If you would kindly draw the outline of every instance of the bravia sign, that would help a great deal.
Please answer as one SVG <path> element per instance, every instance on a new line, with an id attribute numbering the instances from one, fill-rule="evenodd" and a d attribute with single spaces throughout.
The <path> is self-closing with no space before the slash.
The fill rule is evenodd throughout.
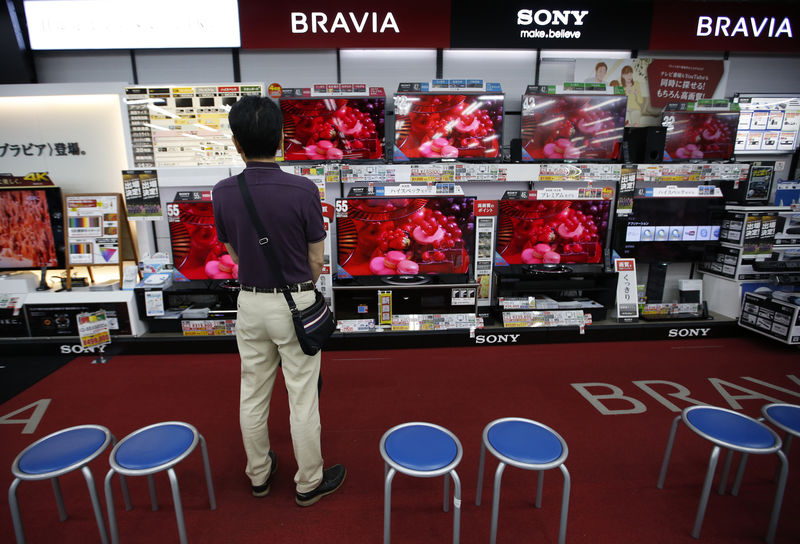
<path id="1" fill-rule="evenodd" d="M 654 6 L 653 26 L 651 32 L 650 49 L 657 50 L 749 51 L 756 52 L 800 52 L 800 41 L 796 33 L 800 30 L 800 2 L 777 3 L 745 2 L 684 2 L 670 3 L 656 2 Z"/>
<path id="2" fill-rule="evenodd" d="M 277 48 L 283 49 L 326 48 L 446 48 L 450 46 L 450 1 L 444 1 L 433 3 L 416 0 L 408 0 L 401 3 L 384 3 L 362 0 L 349 0 L 334 3 L 322 0 L 309 0 L 298 4 L 266 2 L 259 0 L 239 0 L 239 6 L 242 47 L 246 49 Z"/>
<path id="3" fill-rule="evenodd" d="M 562 49 L 644 49 L 648 47 L 651 21 L 651 6 L 649 2 L 626 1 L 616 2 L 612 11 L 608 3 L 594 0 L 571 1 L 499 0 L 477 14 L 473 5 L 465 2 L 452 3 L 451 48 L 539 48 Z"/>

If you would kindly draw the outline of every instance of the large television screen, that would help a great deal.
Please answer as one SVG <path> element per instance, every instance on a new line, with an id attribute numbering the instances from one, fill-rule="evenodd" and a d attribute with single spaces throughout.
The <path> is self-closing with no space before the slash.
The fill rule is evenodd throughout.
<path id="1" fill-rule="evenodd" d="M 384 158 L 384 147 L 385 97 L 361 97 L 341 98 L 282 98 L 279 102 L 283 115 L 284 151 L 284 159 L 288 161 L 330 161 L 353 160 L 378 160 Z"/>
<path id="2" fill-rule="evenodd" d="M 470 272 L 474 245 L 474 197 L 453 196 L 414 198 L 349 198 L 335 201 L 338 262 L 338 279 L 390 276 L 440 276 L 464 281 Z"/>
<path id="3" fill-rule="evenodd" d="M 457 160 L 497 160 L 501 158 L 503 119 L 504 113 L 503 108 L 504 94 L 443 94 L 399 93 L 394 96 L 395 120 L 395 140 L 393 157 L 395 162 L 431 160 L 446 158 Z"/>
<path id="4" fill-rule="evenodd" d="M 61 189 L 54 187 L 0 189 L 0 270 L 21 270 L 46 268 L 65 268 L 65 246 L 63 204 Z"/>
<path id="5" fill-rule="evenodd" d="M 176 201 L 167 204 L 167 208 L 172 256 L 175 269 L 189 280 L 200 280 L 215 279 L 226 280 L 238 278 L 238 268 L 222 243 L 218 241 L 211 201 Z"/>
<path id="6" fill-rule="evenodd" d="M 664 157 L 664 161 L 682 161 L 729 160 L 733 156 L 736 131 L 739 117 L 739 112 L 715 112 L 665 111 L 662 116 L 662 125 L 667 128 Z"/>
<path id="7" fill-rule="evenodd" d="M 619 156 L 625 124 L 627 96 L 568 94 L 561 95 L 537 93 L 523 95 L 521 132 L 523 161 L 601 160 L 605 161 L 616 160 Z"/>
<path id="8" fill-rule="evenodd" d="M 679 189 L 662 189 L 667 195 L 671 192 L 674 196 L 659 196 L 659 188 L 637 181 L 631 214 L 620 218 L 615 225 L 615 238 L 614 249 L 621 257 L 634 258 L 641 262 L 650 263 L 693 262 L 701 260 L 706 246 L 719 240 L 724 198 L 719 188 L 711 185 L 700 187 L 696 196 L 678 196 L 681 187 L 689 187 L 691 183 L 677 183 Z"/>
<path id="9" fill-rule="evenodd" d="M 609 220 L 613 209 L 614 191 L 613 187 L 597 187 L 571 188 L 565 185 L 564 190 L 559 190 L 552 183 L 549 190 L 540 187 L 544 182 L 536 185 L 537 189 L 531 192 L 528 199 L 502 199 L 499 203 L 497 237 L 495 266 L 532 265 L 540 264 L 589 265 L 599 269 L 607 267 L 607 250 L 610 239 Z"/>

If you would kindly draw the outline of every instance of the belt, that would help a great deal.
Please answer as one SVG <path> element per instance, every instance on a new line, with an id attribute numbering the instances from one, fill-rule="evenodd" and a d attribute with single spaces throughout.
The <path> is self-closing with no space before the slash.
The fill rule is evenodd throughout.
<path id="1" fill-rule="evenodd" d="M 244 285 L 240 285 L 240 290 L 256 293 L 282 293 L 285 288 L 264 288 Z M 306 282 L 287 285 L 287 287 L 290 292 L 301 292 L 315 290 L 315 284 L 310 281 Z"/>

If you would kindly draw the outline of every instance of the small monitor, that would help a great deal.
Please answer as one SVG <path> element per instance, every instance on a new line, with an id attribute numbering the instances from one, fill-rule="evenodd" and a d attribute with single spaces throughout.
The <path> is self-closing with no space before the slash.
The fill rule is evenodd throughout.
<path id="1" fill-rule="evenodd" d="M 693 161 L 730 160 L 734 152 L 735 137 L 739 118 L 739 112 L 667 111 L 662 114 L 662 125 L 667 128 L 664 156 L 664 161 Z"/>

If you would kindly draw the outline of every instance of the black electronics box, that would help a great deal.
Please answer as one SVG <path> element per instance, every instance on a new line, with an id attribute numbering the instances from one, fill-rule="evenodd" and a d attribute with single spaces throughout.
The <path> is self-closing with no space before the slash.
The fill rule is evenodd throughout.
<path id="1" fill-rule="evenodd" d="M 69 336 L 79 336 L 77 324 L 77 315 L 83 313 L 93 313 L 104 309 L 110 325 L 110 335 L 132 335 L 131 325 L 128 313 L 128 305 L 124 302 L 110 302 L 108 303 L 62 304 L 27 304 L 23 307 L 30 327 L 30 335 L 34 337 Z"/>

